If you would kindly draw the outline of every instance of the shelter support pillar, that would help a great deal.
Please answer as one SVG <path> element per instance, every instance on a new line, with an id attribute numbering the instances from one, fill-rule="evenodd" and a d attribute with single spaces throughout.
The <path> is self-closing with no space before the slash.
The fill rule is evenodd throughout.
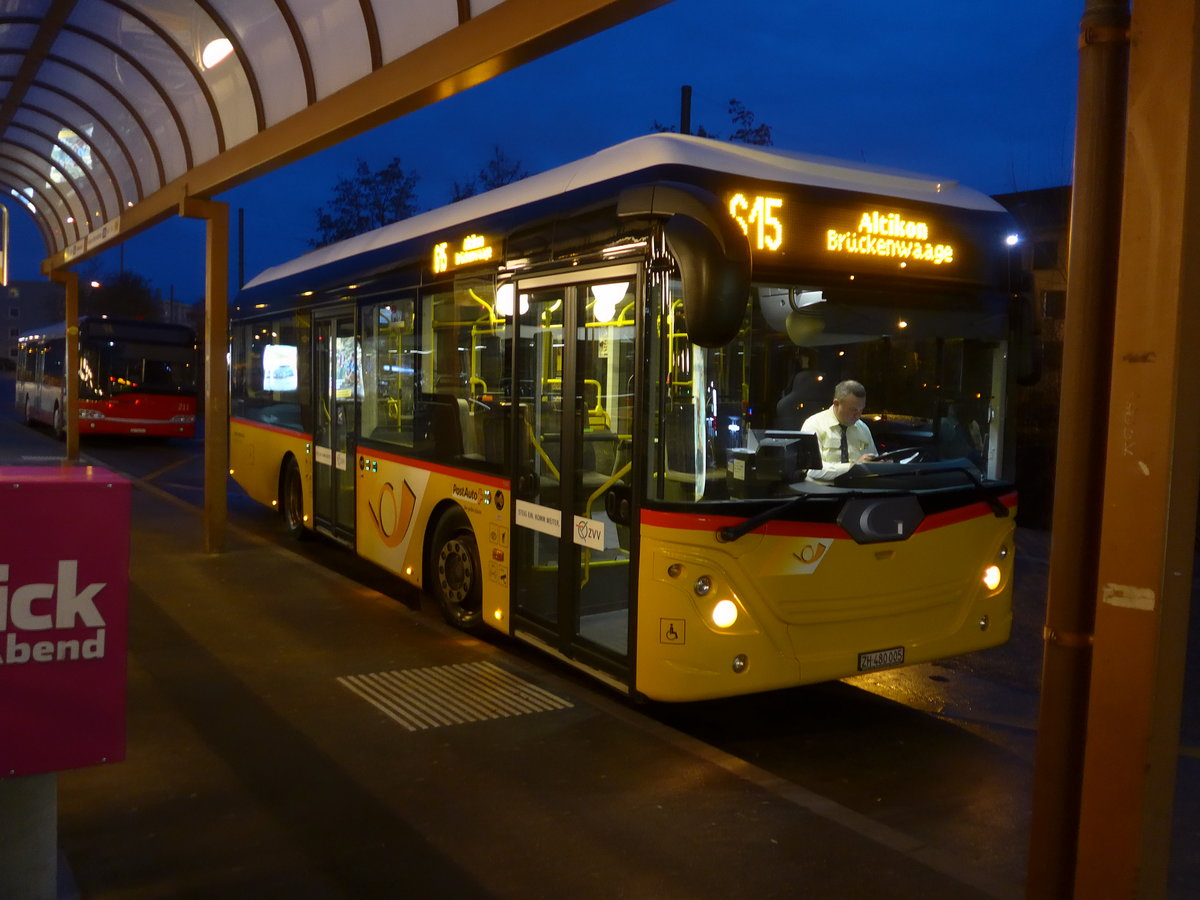
<path id="1" fill-rule="evenodd" d="M 79 442 L 79 304 L 78 273 L 65 269 L 56 269 L 51 272 L 51 280 L 63 284 L 65 299 L 65 321 L 66 337 L 65 344 L 64 377 L 66 386 L 65 419 L 65 457 L 68 462 L 78 461 L 80 453 Z"/>
<path id="2" fill-rule="evenodd" d="M 1062 900 L 1072 895 L 1079 822 L 1082 765 L 1087 716 L 1103 497 L 1097 487 L 1103 481 L 1105 460 L 1104 434 L 1107 417 L 1119 246 L 1127 83 L 1129 0 L 1088 0 L 1081 24 L 1078 104 L 1068 266 L 1068 283 L 1048 592 L 1031 819 L 1027 895 L 1030 900 Z"/>
<path id="3" fill-rule="evenodd" d="M 204 375 L 204 499 L 203 550 L 208 553 L 220 553 L 224 547 L 227 513 L 228 443 L 228 382 L 227 359 L 228 337 L 229 204 L 190 197 L 180 202 L 180 216 L 206 220 L 206 282 L 203 338 L 205 358 Z"/>
<path id="4" fill-rule="evenodd" d="M 1194 416 L 1200 381 L 1194 350 L 1200 343 L 1200 85 L 1200 10 L 1194 0 L 1165 0 L 1135 7 L 1132 19 L 1125 178 L 1108 423 L 1095 633 L 1076 874 L 1076 897 L 1162 897 L 1166 889 L 1193 562 L 1200 461 L 1200 434 Z"/>

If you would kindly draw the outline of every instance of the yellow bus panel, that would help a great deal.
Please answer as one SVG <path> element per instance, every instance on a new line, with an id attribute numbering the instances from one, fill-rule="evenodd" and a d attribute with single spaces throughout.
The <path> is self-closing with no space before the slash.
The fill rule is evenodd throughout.
<path id="1" fill-rule="evenodd" d="M 775 523 L 727 544 L 714 536 L 719 523 L 695 516 L 653 515 L 641 526 L 642 567 L 639 579 L 636 690 L 659 700 L 697 700 L 826 681 L 886 666 L 931 661 L 1001 644 L 1008 639 L 1012 622 L 1014 511 L 999 519 L 982 503 L 929 519 L 909 540 L 859 545 L 834 526 L 805 523 Z M 995 587 L 984 585 L 984 574 L 992 566 Z"/>

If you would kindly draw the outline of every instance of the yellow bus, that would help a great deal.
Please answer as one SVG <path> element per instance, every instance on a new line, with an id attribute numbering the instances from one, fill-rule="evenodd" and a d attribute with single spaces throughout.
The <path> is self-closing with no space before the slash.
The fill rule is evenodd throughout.
<path id="1" fill-rule="evenodd" d="M 270 269 L 248 283 L 236 298 L 231 337 L 230 467 L 249 496 L 279 508 L 288 532 L 325 534 L 434 595 L 449 622 L 466 629 L 491 628 L 532 644 L 631 695 L 677 702 L 763 691 L 951 656 L 1003 643 L 1010 633 L 1015 511 L 1011 433 L 1005 422 L 1020 301 L 1010 285 L 1011 220 L 992 199 L 950 181 L 688 136 L 660 134 L 633 139 L 576 162 L 315 251 Z M 803 419 L 830 406 L 834 385 L 845 378 L 865 383 L 878 461 L 823 465 Z"/>

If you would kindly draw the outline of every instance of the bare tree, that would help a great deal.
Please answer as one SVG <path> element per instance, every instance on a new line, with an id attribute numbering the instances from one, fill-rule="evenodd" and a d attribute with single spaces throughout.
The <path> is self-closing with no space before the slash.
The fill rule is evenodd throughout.
<path id="1" fill-rule="evenodd" d="M 730 137 L 730 141 L 754 145 L 768 146 L 773 144 L 771 126 L 764 124 L 755 125 L 755 115 L 740 102 L 736 99 L 730 99 L 728 111 L 737 128 Z"/>
<path id="2" fill-rule="evenodd" d="M 316 224 L 317 236 L 309 241 L 311 247 L 320 247 L 410 217 L 418 211 L 415 189 L 419 177 L 416 173 L 403 170 L 400 159 L 396 157 L 380 169 L 372 171 L 363 159 L 357 160 L 354 175 L 340 179 L 335 183 L 331 200 L 316 211 Z"/>
<path id="3" fill-rule="evenodd" d="M 773 145 L 772 128 L 765 124 L 755 124 L 755 115 L 738 99 L 730 99 L 728 105 L 728 112 L 736 129 L 729 135 L 728 141 L 756 145 Z M 701 123 L 693 132 L 696 136 L 720 140 L 720 134 L 715 131 L 710 131 Z M 665 125 L 655 120 L 653 130 L 657 132 L 676 132 L 676 126 Z"/>
<path id="4" fill-rule="evenodd" d="M 79 305 L 79 315 L 105 315 L 152 321 L 163 320 L 163 309 L 149 280 L 144 275 L 128 270 L 115 274 L 107 275 L 84 287 L 80 292 Z"/>
<path id="5" fill-rule="evenodd" d="M 485 191 L 522 179 L 530 174 L 519 161 L 509 159 L 499 145 L 494 145 L 492 156 L 478 172 L 462 183 L 455 180 L 452 191 L 451 202 L 455 202 Z"/>

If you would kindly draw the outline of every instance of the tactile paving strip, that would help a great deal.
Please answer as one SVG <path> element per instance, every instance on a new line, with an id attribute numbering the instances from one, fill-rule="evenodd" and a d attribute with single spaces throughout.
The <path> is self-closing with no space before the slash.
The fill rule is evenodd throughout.
<path id="1" fill-rule="evenodd" d="M 338 682 L 361 697 L 408 730 L 414 731 L 573 707 L 572 703 L 487 662 L 478 662 L 339 677 Z"/>

